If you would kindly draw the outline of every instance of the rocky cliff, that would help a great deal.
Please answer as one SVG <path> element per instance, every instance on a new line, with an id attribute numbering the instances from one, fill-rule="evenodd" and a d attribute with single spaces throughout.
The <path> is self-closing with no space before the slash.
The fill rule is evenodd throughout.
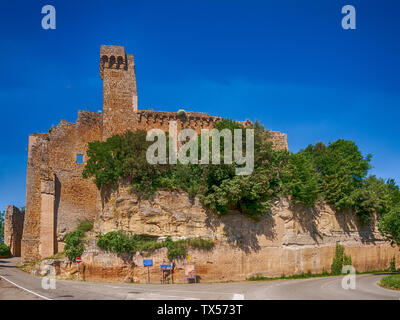
<path id="1" fill-rule="evenodd" d="M 288 198 L 277 199 L 270 213 L 265 215 L 257 222 L 235 212 L 220 216 L 206 210 L 197 199 L 190 199 L 186 193 L 160 191 L 150 200 L 141 200 L 135 195 L 130 194 L 128 187 L 121 186 L 119 190 L 103 195 L 93 234 L 121 230 L 129 231 L 136 234 L 145 234 L 161 237 L 171 236 L 175 239 L 198 237 L 214 239 L 216 245 L 212 251 L 189 249 L 187 259 L 175 261 L 174 277 L 177 282 L 182 282 L 182 265 L 189 260 L 195 263 L 199 281 L 221 281 L 244 280 L 255 275 L 272 276 L 288 275 L 310 271 L 314 273 L 329 272 L 337 242 L 345 246 L 345 253 L 351 255 L 354 267 L 359 271 L 364 271 L 387 268 L 394 254 L 399 262 L 400 256 L 398 248 L 394 248 L 382 239 L 376 227 L 376 218 L 366 227 L 361 226 L 356 215 L 350 211 L 336 212 L 328 205 L 322 204 L 311 210 L 295 204 Z M 147 269 L 143 267 L 143 258 L 152 258 L 154 263 L 151 269 L 151 282 L 161 282 L 160 264 L 169 263 L 166 248 L 160 249 L 150 254 L 118 255 L 102 252 L 92 240 L 88 245 L 83 256 L 82 272 L 86 279 L 102 279 L 124 281 L 147 282 Z M 57 268 L 64 273 L 74 273 L 76 268 L 72 263 L 64 262 Z"/>

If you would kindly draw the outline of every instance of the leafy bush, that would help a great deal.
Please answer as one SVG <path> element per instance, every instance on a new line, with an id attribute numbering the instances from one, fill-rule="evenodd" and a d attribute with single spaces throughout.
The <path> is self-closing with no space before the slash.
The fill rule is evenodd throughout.
<path id="1" fill-rule="evenodd" d="M 82 241 L 84 234 L 85 233 L 79 230 L 75 230 L 75 231 L 68 233 L 65 238 L 65 243 L 66 243 L 64 248 L 65 252 L 65 254 L 70 260 L 74 260 L 82 255 L 82 254 L 84 250 L 84 245 Z"/>
<path id="2" fill-rule="evenodd" d="M 211 250 L 214 246 L 215 245 L 214 241 L 200 238 L 195 238 L 191 239 L 187 239 L 186 242 L 190 247 L 197 249 Z"/>
<path id="3" fill-rule="evenodd" d="M 101 248 L 105 250 L 110 251 L 117 253 L 130 252 L 133 248 L 134 244 L 132 239 L 128 235 L 121 231 L 114 232 L 109 232 L 104 235 L 100 234 L 98 237 L 97 245 Z"/>
<path id="4" fill-rule="evenodd" d="M 352 265 L 352 261 L 351 256 L 348 256 L 344 254 L 344 246 L 343 246 L 338 243 L 336 243 L 335 254 L 332 265 L 331 266 L 331 274 L 336 275 L 341 275 L 343 266 L 348 265 Z"/>
<path id="5" fill-rule="evenodd" d="M 82 241 L 84 236 L 85 232 L 92 230 L 93 226 L 93 221 L 87 219 L 83 219 L 78 221 L 78 225 L 76 229 L 66 235 L 65 240 L 65 246 L 64 248 L 65 254 L 69 259 L 73 261 L 82 255 L 85 247 Z"/>
<path id="6" fill-rule="evenodd" d="M 119 230 L 106 233 L 105 235 L 99 234 L 98 237 L 97 246 L 105 250 L 119 254 L 124 253 L 147 252 L 151 252 L 157 249 L 166 247 L 168 250 L 168 257 L 171 261 L 186 256 L 188 246 L 199 249 L 204 249 L 209 250 L 213 248 L 214 242 L 210 240 L 201 239 L 191 239 L 172 241 L 171 237 L 167 237 L 163 242 L 156 241 L 154 237 L 143 235 L 130 235 L 130 234 Z"/>
<path id="7" fill-rule="evenodd" d="M 389 240 L 390 240 L 393 245 L 396 244 L 400 246 L 400 206 L 393 208 L 382 216 L 378 223 L 378 227 L 381 233 Z"/>
<path id="8" fill-rule="evenodd" d="M 393 256 L 390 262 L 390 266 L 389 269 L 391 272 L 395 272 L 397 271 L 396 266 L 396 260 L 395 256 Z"/>
<path id="9" fill-rule="evenodd" d="M 168 258 L 171 262 L 175 259 L 184 258 L 187 254 L 187 249 L 185 245 L 184 241 L 180 240 L 174 242 L 170 237 L 166 237 L 168 238 L 164 241 L 165 248 L 166 246 L 168 250 Z"/>
<path id="10" fill-rule="evenodd" d="M 2 242 L 0 242 L 0 256 L 7 256 L 11 255 L 10 247 L 6 245 Z"/>
<path id="11" fill-rule="evenodd" d="M 94 224 L 93 220 L 85 219 L 81 219 L 83 220 L 78 220 L 78 223 L 77 230 L 79 230 L 85 233 L 86 232 L 91 231 L 93 228 L 93 224 Z"/>
<path id="12" fill-rule="evenodd" d="M 348 266 L 350 265 L 351 267 L 352 263 L 352 259 L 350 255 L 349 256 L 345 255 L 344 254 L 343 261 L 343 266 Z"/>

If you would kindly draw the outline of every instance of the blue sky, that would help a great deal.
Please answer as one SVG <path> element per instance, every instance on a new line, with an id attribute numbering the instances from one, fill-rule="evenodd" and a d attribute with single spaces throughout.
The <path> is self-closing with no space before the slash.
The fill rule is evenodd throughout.
<path id="1" fill-rule="evenodd" d="M 45 132 L 62 119 L 72 122 L 76 120 L 78 110 L 102 110 L 102 84 L 99 74 L 99 49 L 101 44 L 123 45 L 135 58 L 139 100 L 139 108 L 170 111 L 181 109 L 206 112 L 239 120 L 258 119 L 269 129 L 287 132 L 290 151 L 297 151 L 311 143 L 333 141 L 339 138 L 354 140 L 364 153 L 373 153 L 373 174 L 400 182 L 400 156 L 398 123 L 400 114 L 400 18 L 400 2 L 386 0 L 262 1 L 240 0 L 124 1 L 59 1 L 55 0 L 37 1 L 3 0 L 0 13 L 1 59 L 0 85 L 1 127 L 0 170 L 0 211 L 8 204 L 25 205 L 25 182 L 28 135 L 35 132 Z M 341 7 L 350 3 L 356 8 L 357 30 L 342 30 L 341 25 Z M 56 6 L 57 30 L 43 30 L 41 8 L 47 4 Z"/>

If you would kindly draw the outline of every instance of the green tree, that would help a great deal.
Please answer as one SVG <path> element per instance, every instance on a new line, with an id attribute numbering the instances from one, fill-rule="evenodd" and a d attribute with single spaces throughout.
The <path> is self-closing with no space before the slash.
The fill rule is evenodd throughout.
<path id="1" fill-rule="evenodd" d="M 333 204 L 337 210 L 346 209 L 354 209 L 363 223 L 367 223 L 370 219 L 372 212 L 382 209 L 385 201 L 379 197 L 381 196 L 379 189 L 382 185 L 381 181 L 375 181 L 373 177 L 366 179 L 370 167 L 371 154 L 364 156 L 353 141 L 339 139 L 326 146 L 322 143 L 318 143 L 314 146 L 310 145 L 304 150 L 300 152 L 313 161 L 315 169 L 320 173 L 320 186 L 323 197 L 329 203 Z"/>
<path id="2" fill-rule="evenodd" d="M 311 158 L 317 171 L 321 173 L 321 187 L 325 198 L 328 202 L 333 204 L 338 209 L 344 209 L 352 207 L 349 201 L 349 197 L 353 191 L 361 187 L 362 181 L 366 176 L 370 167 L 370 161 L 372 156 L 369 153 L 365 158 L 354 142 L 340 139 L 332 142 L 325 148 L 321 143 L 315 146 L 309 146 L 303 151 L 305 155 Z"/>
<path id="3" fill-rule="evenodd" d="M 109 138 L 104 142 L 96 141 L 89 143 L 87 152 L 89 159 L 82 174 L 84 178 L 94 177 L 94 181 L 98 188 L 102 186 L 109 186 L 116 187 L 119 178 L 129 178 L 131 182 L 132 190 L 139 193 L 146 195 L 154 193 L 158 186 L 158 176 L 161 174 L 163 166 L 159 165 L 152 165 L 147 162 L 146 155 L 147 148 L 152 144 L 146 140 L 146 132 L 142 130 L 138 130 L 135 132 L 128 131 L 122 135 L 116 135 Z"/>
<path id="4" fill-rule="evenodd" d="M 331 273 L 334 275 L 341 275 L 343 266 L 348 265 L 352 265 L 352 260 L 350 254 L 348 257 L 344 252 L 344 246 L 343 246 L 338 243 L 336 243 L 335 253 L 331 267 Z"/>
<path id="5" fill-rule="evenodd" d="M 393 245 L 397 245 L 400 246 L 400 206 L 398 206 L 393 208 L 388 212 L 381 216 L 381 217 L 378 222 L 378 227 L 380 231 Z"/>
<path id="6" fill-rule="evenodd" d="M 362 223 L 367 224 L 371 219 L 373 213 L 385 214 L 390 211 L 390 208 L 394 205 L 397 200 L 393 198 L 390 184 L 386 184 L 383 179 L 379 179 L 374 176 L 370 176 L 364 180 L 359 188 L 353 190 L 347 199 L 348 204 L 359 216 Z"/>
<path id="7" fill-rule="evenodd" d="M 283 177 L 283 181 L 287 193 L 293 195 L 295 201 L 300 202 L 309 207 L 314 206 L 318 198 L 321 196 L 320 191 L 320 186 L 319 182 L 320 178 L 320 174 L 316 170 L 311 160 L 302 153 L 295 154 L 291 154 L 289 158 L 287 169 Z"/>

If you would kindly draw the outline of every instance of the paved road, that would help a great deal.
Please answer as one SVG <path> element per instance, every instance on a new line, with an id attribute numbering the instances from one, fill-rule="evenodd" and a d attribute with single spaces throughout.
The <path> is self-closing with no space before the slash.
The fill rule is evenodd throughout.
<path id="1" fill-rule="evenodd" d="M 376 284 L 383 275 L 361 275 L 356 277 L 356 290 L 346 290 L 341 287 L 342 277 L 312 278 L 313 279 L 246 282 L 210 284 L 185 284 L 167 285 L 121 284 L 56 280 L 56 289 L 42 289 L 42 278 L 33 276 L 16 268 L 17 258 L 0 260 L 0 276 L 2 285 L 0 285 L 0 299 L 71 299 L 94 300 L 104 299 L 133 300 L 161 299 L 170 300 L 203 300 L 256 299 L 260 300 L 289 299 L 309 299 L 314 300 L 329 299 L 336 300 L 365 299 L 369 300 L 386 299 L 400 300 L 400 292 L 386 289 L 380 287 Z"/>

